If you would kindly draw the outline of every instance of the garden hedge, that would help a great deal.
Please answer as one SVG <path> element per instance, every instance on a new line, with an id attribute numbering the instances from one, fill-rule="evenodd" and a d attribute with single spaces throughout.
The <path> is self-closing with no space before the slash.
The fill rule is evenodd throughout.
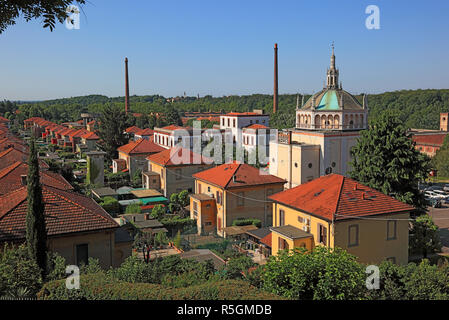
<path id="1" fill-rule="evenodd" d="M 282 299 L 270 293 L 263 292 L 244 281 L 233 280 L 209 282 L 184 288 L 171 288 L 156 284 L 140 283 L 129 283 L 111 278 L 101 273 L 85 275 L 81 276 L 79 290 L 67 290 L 65 284 L 65 280 L 57 280 L 46 283 L 38 294 L 38 299 L 43 300 L 78 300 L 82 299 L 93 300 L 261 300 Z"/>

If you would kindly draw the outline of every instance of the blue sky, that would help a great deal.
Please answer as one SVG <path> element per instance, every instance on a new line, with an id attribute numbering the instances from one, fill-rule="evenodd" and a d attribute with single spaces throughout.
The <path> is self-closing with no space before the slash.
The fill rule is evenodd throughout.
<path id="1" fill-rule="evenodd" d="M 233 94 L 272 93 L 273 81 L 273 46 L 276 41 L 279 46 L 279 93 L 314 92 L 322 88 L 329 62 L 331 42 L 335 42 L 336 59 L 344 89 L 354 93 L 366 92 L 371 93 L 404 89 L 449 88 L 449 0 L 416 1 L 406 0 L 371 1 L 339 0 L 276 1 L 256 0 L 135 0 L 131 1 L 107 0 L 88 0 L 81 15 L 80 30 L 69 30 L 60 24 L 52 33 L 37 22 L 26 23 L 21 19 L 0 36 L 0 99 L 23 100 L 36 100 L 94 94 L 124 96 L 124 56 L 129 58 L 130 90 L 131 95 L 161 94 L 165 96 L 208 94 L 215 96 Z M 375 3 L 380 9 L 380 30 L 368 30 L 365 26 L 365 7 Z"/>

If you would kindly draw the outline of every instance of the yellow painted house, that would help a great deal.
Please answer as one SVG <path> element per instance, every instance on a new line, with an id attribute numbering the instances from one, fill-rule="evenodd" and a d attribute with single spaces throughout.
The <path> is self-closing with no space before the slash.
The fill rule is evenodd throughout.
<path id="1" fill-rule="evenodd" d="M 208 230 L 215 229 L 218 235 L 226 237 L 226 228 L 231 226 L 234 221 L 240 219 L 259 219 L 263 227 L 270 226 L 272 221 L 272 204 L 268 197 L 273 194 L 282 191 L 285 180 L 269 174 L 263 174 L 255 167 L 242 163 L 235 162 L 225 164 L 194 174 L 195 182 L 195 195 L 191 196 L 191 218 L 196 220 L 198 225 L 198 230 Z"/>
<path id="2" fill-rule="evenodd" d="M 319 245 L 331 248 L 340 247 L 357 257 L 359 262 L 373 264 L 377 264 L 384 260 L 389 260 L 398 264 L 408 264 L 409 222 L 409 214 L 415 208 L 391 197 L 372 189 L 344 176 L 336 174 L 330 174 L 299 186 L 273 195 L 269 197 L 273 202 L 272 253 L 276 255 L 279 250 L 297 247 L 304 247 L 310 250 Z"/>

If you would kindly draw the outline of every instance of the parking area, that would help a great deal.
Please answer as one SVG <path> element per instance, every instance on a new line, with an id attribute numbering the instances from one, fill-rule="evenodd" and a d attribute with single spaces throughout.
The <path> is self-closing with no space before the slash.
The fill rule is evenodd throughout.
<path id="1" fill-rule="evenodd" d="M 428 213 L 433 219 L 435 223 L 439 228 L 440 236 L 441 241 L 443 246 L 442 251 L 443 254 L 449 254 L 449 207 L 446 203 L 440 208 L 434 208 L 430 207 Z"/>

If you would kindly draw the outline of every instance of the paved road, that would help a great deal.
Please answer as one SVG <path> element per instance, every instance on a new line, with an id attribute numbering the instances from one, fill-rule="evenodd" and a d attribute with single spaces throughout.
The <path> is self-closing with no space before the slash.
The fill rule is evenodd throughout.
<path id="1" fill-rule="evenodd" d="M 441 208 L 430 208 L 429 210 L 429 214 L 433 219 L 435 223 L 440 229 L 439 228 L 440 234 L 440 238 L 443 246 L 442 251 L 442 252 L 446 254 L 449 254 L 449 208 L 446 204 Z"/>

